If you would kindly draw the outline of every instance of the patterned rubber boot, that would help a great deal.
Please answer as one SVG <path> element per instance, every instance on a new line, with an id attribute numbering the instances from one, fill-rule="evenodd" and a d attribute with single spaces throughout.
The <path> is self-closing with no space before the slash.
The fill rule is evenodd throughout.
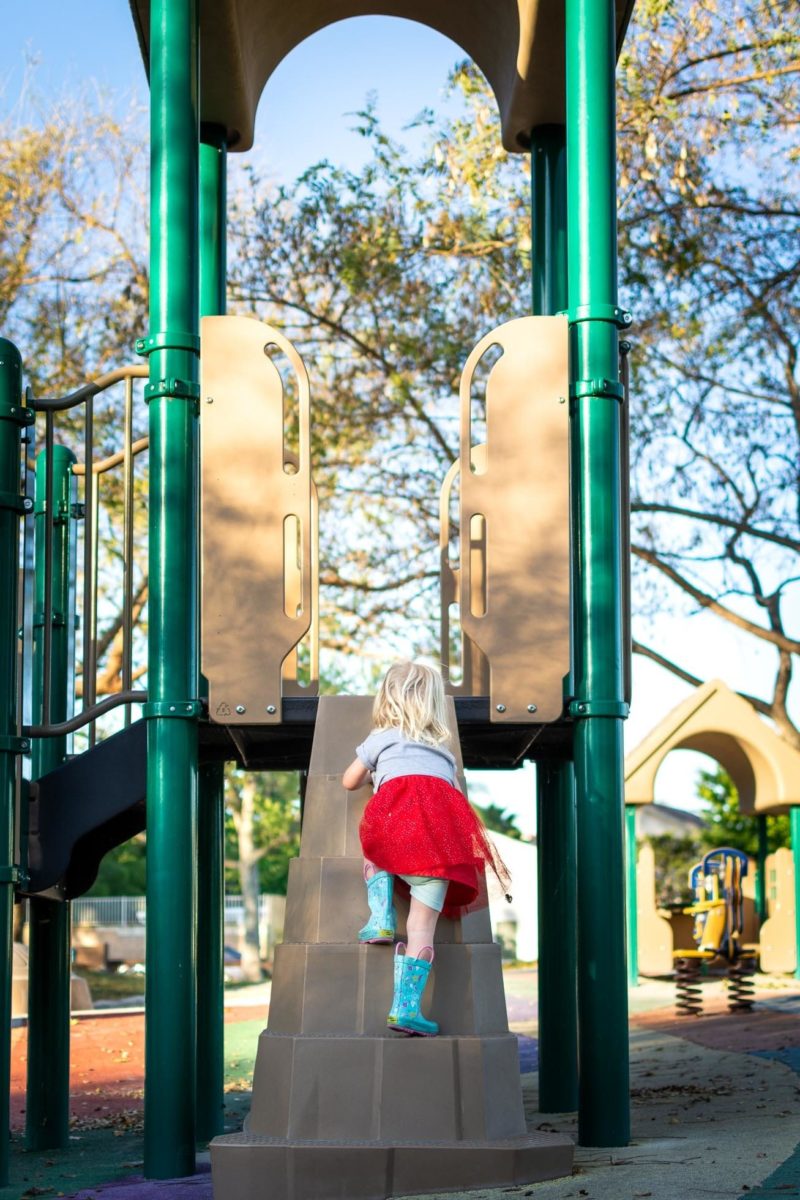
<path id="1" fill-rule="evenodd" d="M 393 901 L 394 876 L 384 871 L 375 871 L 368 879 L 365 872 L 365 880 L 367 888 L 367 897 L 371 915 L 369 921 L 358 933 L 358 942 L 373 944 L 393 944 L 396 927 L 396 912 Z"/>
<path id="2" fill-rule="evenodd" d="M 396 990 L 392 1011 L 397 1013 L 395 1022 L 386 1021 L 390 1028 L 408 1035 L 429 1037 L 436 1036 L 439 1032 L 438 1024 L 425 1018 L 421 1012 L 421 998 L 429 976 L 434 956 L 433 947 L 424 947 L 420 953 L 424 955 L 430 954 L 430 958 L 400 956 L 403 965 L 400 973 L 399 988 L 399 997 Z"/>
<path id="3" fill-rule="evenodd" d="M 394 1028 L 398 1021 L 402 988 L 402 980 L 404 967 L 406 960 L 406 945 L 400 941 L 395 948 L 394 961 L 394 989 L 391 1009 L 387 1017 L 387 1025 Z"/>

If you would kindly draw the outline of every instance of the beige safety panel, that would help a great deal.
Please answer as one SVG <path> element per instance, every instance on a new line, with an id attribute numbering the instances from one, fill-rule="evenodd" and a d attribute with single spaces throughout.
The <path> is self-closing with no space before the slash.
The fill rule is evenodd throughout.
<path id="1" fill-rule="evenodd" d="M 312 545 L 313 541 L 312 496 L 309 455 L 309 388 L 305 367 L 296 351 L 280 332 L 251 317 L 205 317 L 201 323 L 202 601 L 202 671 L 208 682 L 210 719 L 227 724 L 267 724 L 281 721 L 281 678 L 285 660 L 310 628 L 313 599 Z M 285 355 L 296 377 L 298 452 L 286 445 L 284 407 L 288 404 L 281 375 L 270 355 L 273 346 Z"/>
<path id="2" fill-rule="evenodd" d="M 660 722 L 625 759 L 625 804 L 653 804 L 655 778 L 664 759 L 671 750 L 682 749 L 694 750 L 715 758 L 728 772 L 737 788 L 740 811 L 748 813 L 778 813 L 800 802 L 800 753 L 778 737 L 756 713 L 751 704 L 719 680 L 712 680 L 696 689 Z"/>
<path id="3" fill-rule="evenodd" d="M 565 123 L 564 0 L 445 0 L 291 0 L 200 0 L 201 40 L 201 121 L 226 128 L 229 148 L 242 152 L 252 147 L 255 113 L 267 80 L 287 55 L 308 37 L 339 20 L 365 15 L 395 16 L 424 24 L 453 40 L 483 71 L 496 97 L 501 117 L 504 147 L 512 152 L 526 149 L 531 130 L 540 124 Z M 146 66 L 149 61 L 150 0 L 131 0 L 131 9 Z M 615 0 L 615 23 L 619 53 L 634 0 Z M 319 93 L 319 120 L 326 120 L 325 94 Z M 293 116 L 283 111 L 279 117 L 284 126 Z M 343 73 L 349 69 L 347 59 L 339 64 Z"/>
<path id="4" fill-rule="evenodd" d="M 673 932 L 669 920 L 661 916 L 656 904 L 655 887 L 655 857 L 652 845 L 644 841 L 638 850 L 636 867 L 637 947 L 637 965 L 639 974 L 645 976 L 662 976 L 671 974 L 673 969 Z"/>
<path id="5" fill-rule="evenodd" d="M 760 967 L 765 973 L 794 973 L 797 966 L 797 936 L 795 914 L 794 864 L 792 850 L 781 848 L 766 858 L 765 866 L 768 918 L 762 926 L 759 939 Z"/>
<path id="6" fill-rule="evenodd" d="M 464 632 L 488 659 L 490 671 L 490 711 L 493 722 L 547 722 L 559 718 L 563 709 L 563 679 L 570 668 L 568 382 L 568 331 L 565 317 L 526 317 L 506 323 L 482 339 L 468 359 L 461 380 L 460 492 L 459 521 L 462 543 L 459 578 L 460 620 Z M 471 430 L 471 399 L 473 375 L 484 354 L 495 345 L 502 350 L 486 381 L 486 451 L 477 458 Z M 485 544 L 485 560 L 469 543 Z"/>

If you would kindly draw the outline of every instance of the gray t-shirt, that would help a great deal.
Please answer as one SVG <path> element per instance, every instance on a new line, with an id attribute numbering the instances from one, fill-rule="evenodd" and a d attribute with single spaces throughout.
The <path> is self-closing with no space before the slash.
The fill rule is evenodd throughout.
<path id="1" fill-rule="evenodd" d="M 409 740 L 397 728 L 372 732 L 356 749 L 356 755 L 366 768 L 373 773 L 375 789 L 389 780 L 408 775 L 425 775 L 440 778 L 455 786 L 456 779 L 456 761 L 452 753 L 444 746 L 436 747 Z"/>

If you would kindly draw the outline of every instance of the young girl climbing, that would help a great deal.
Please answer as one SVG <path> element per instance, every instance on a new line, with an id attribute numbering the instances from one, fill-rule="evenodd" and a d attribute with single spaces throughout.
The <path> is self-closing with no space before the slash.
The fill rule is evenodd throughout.
<path id="1" fill-rule="evenodd" d="M 399 943 L 395 952 L 394 997 L 386 1023 L 393 1029 L 410 1035 L 435 1036 L 439 1026 L 421 1015 L 421 999 L 433 962 L 434 933 L 440 912 L 455 919 L 467 908 L 486 904 L 485 866 L 491 866 L 506 891 L 509 879 L 507 870 L 488 839 L 484 827 L 456 785 L 456 760 L 445 744 L 448 739 L 443 681 L 438 670 L 422 664 L 402 661 L 389 668 L 373 704 L 373 731 L 356 750 L 357 757 L 344 773 L 343 784 L 348 791 L 360 788 L 372 775 L 376 792 L 366 806 L 360 827 L 370 919 L 358 935 L 360 942 L 393 943 L 396 926 L 394 891 L 411 896 L 407 927 L 408 946 Z"/>

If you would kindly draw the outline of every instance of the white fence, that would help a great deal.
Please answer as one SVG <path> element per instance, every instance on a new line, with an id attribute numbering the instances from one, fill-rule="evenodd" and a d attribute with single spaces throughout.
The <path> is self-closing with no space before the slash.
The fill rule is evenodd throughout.
<path id="1" fill-rule="evenodd" d="M 146 896 L 122 897 L 83 897 L 72 902 L 72 922 L 74 928 L 121 927 L 144 927 L 146 920 Z M 239 925 L 244 922 L 244 901 L 240 895 L 227 895 L 225 899 L 225 925 Z M 273 898 L 262 894 L 259 898 L 259 922 L 267 918 Z"/>

